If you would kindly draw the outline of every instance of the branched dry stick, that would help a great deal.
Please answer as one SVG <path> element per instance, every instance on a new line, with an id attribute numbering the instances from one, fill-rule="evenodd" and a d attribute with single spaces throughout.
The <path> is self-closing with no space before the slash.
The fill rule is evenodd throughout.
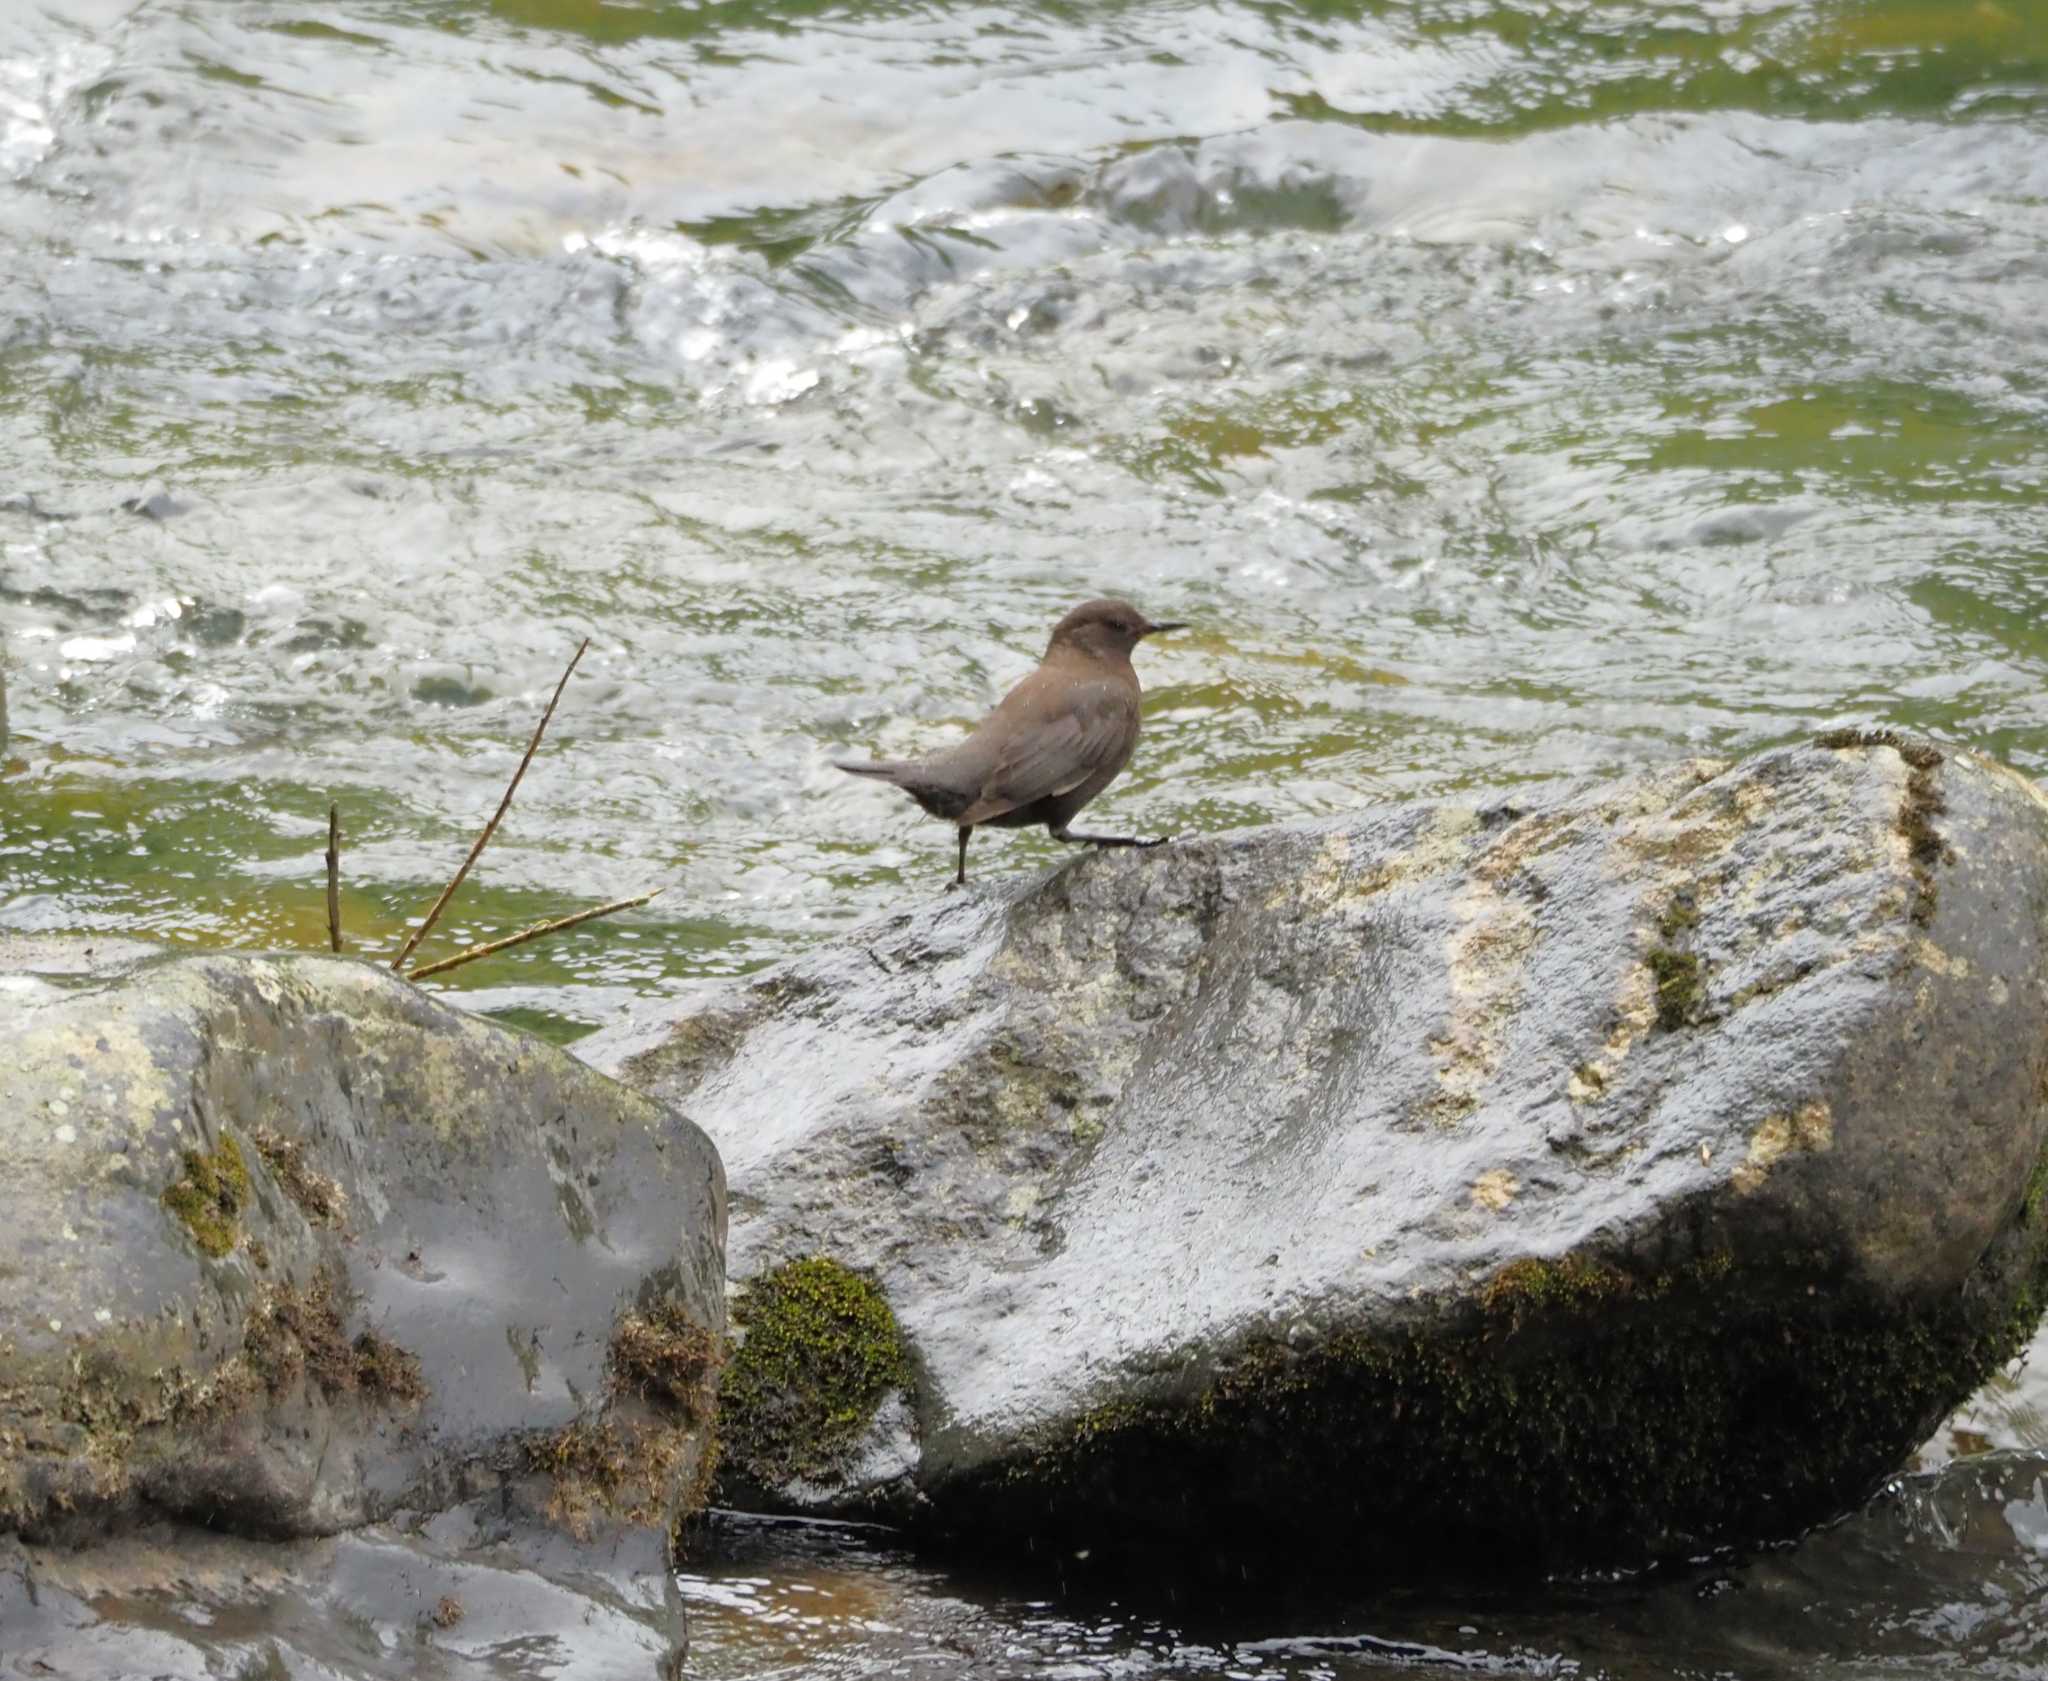
<path id="1" fill-rule="evenodd" d="M 419 927 L 412 931 L 389 966 L 395 971 L 399 969 L 438 919 L 448 901 L 458 889 L 508 809 L 518 786 L 539 745 L 567 682 L 588 646 L 586 637 L 576 650 L 535 730 L 524 755 L 508 786 L 499 806 L 474 844 L 459 870 L 437 899 Z"/>
<path id="2" fill-rule="evenodd" d="M 328 847 L 325 855 L 326 873 L 326 900 L 331 950 L 337 954 L 343 951 L 339 906 L 339 879 L 340 831 L 338 804 L 330 804 L 328 835 Z"/>
<path id="3" fill-rule="evenodd" d="M 518 933 L 490 942 L 471 947 L 452 956 L 413 968 L 407 978 L 417 981 L 469 962 L 612 913 L 646 904 L 663 890 L 657 889 L 639 896 L 612 902 L 551 921 L 535 925 Z"/>

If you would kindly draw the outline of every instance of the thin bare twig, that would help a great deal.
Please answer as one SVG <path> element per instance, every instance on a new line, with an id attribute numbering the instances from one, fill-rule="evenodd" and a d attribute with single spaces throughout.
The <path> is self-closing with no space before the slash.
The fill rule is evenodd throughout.
<path id="1" fill-rule="evenodd" d="M 437 899 L 419 927 L 412 931 L 389 966 L 397 971 L 439 918 L 445 906 L 459 887 L 507 811 L 518 786 L 539 745 L 568 680 L 589 644 L 586 637 L 576 650 L 535 730 L 524 755 L 508 786 L 499 806 L 474 844 L 459 870 Z"/>
<path id="2" fill-rule="evenodd" d="M 662 890 L 656 889 L 645 894 L 612 902 L 561 918 L 532 926 L 518 933 L 469 948 L 452 956 L 413 968 L 406 977 L 417 981 L 469 962 L 618 911 L 642 905 L 657 897 Z"/>
<path id="3" fill-rule="evenodd" d="M 337 804 L 330 803 L 327 850 L 325 855 L 326 873 L 326 899 L 331 950 L 338 954 L 344 950 L 340 924 L 339 891 L 340 826 Z"/>

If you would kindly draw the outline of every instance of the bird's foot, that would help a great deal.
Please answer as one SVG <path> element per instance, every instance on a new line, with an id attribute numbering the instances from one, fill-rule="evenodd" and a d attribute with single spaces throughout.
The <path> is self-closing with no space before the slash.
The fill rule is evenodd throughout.
<path id="1" fill-rule="evenodd" d="M 1067 844 L 1092 845 L 1099 850 L 1115 848 L 1137 848 L 1146 849 L 1167 843 L 1174 837 L 1169 835 L 1149 839 L 1132 836 L 1102 835 L 1054 829 L 1048 831 L 1054 839 Z"/>

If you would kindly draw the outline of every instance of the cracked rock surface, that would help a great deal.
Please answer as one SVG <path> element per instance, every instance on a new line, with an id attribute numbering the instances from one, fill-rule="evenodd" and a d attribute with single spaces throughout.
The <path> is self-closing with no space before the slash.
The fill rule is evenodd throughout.
<path id="1" fill-rule="evenodd" d="M 770 1501 L 844 1512 L 905 1512 L 938 1530 L 1010 1546 L 1245 1552 L 1342 1544 L 1353 1558 L 1444 1548 L 1467 1560 L 1640 1559 L 1793 1529 L 1855 1501 L 2028 1335 L 2048 1268 L 2048 798 L 2022 777 L 1966 752 L 1849 734 L 1728 764 L 1700 761 L 1477 807 L 1389 805 L 1310 824 L 1082 858 L 1049 874 L 935 897 L 708 998 L 682 1019 L 612 1028 L 578 1051 L 696 1118 L 722 1150 L 733 1187 L 730 1271 L 741 1288 L 805 1257 L 833 1261 L 887 1301 L 908 1352 L 904 1405 L 863 1396 L 875 1426 L 793 1480 L 747 1458 L 745 1418 L 725 1425 L 728 1472 Z"/>

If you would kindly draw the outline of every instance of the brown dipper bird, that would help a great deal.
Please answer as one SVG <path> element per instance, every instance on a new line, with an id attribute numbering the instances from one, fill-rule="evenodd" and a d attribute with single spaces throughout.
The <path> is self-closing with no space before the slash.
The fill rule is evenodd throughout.
<path id="1" fill-rule="evenodd" d="M 895 784 L 928 812 L 958 825 L 958 863 L 955 885 L 964 885 L 967 844 L 975 826 L 1025 827 L 1043 823 L 1055 840 L 1106 847 L 1152 847 L 1167 840 L 1077 833 L 1067 826 L 1121 771 L 1131 756 L 1140 728 L 1140 684 L 1129 658 L 1138 641 L 1147 635 L 1184 628 L 1180 623 L 1154 623 L 1123 600 L 1097 599 L 1073 609 L 1055 627 L 1041 665 L 1012 690 L 966 741 L 921 761 L 834 761 L 839 769 Z"/>

